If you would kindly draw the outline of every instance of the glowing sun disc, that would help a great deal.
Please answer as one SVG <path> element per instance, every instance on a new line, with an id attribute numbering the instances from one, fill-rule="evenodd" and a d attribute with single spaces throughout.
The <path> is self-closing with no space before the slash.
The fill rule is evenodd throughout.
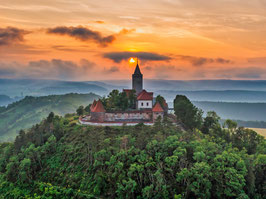
<path id="1" fill-rule="evenodd" d="M 134 58 L 130 58 L 129 62 L 131 63 L 135 63 L 135 59 Z"/>

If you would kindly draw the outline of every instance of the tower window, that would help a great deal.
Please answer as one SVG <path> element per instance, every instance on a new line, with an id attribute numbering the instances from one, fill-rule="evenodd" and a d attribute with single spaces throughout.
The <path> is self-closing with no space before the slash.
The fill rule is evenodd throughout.
<path id="1" fill-rule="evenodd" d="M 149 103 L 147 101 L 147 106 L 149 106 Z"/>
<path id="2" fill-rule="evenodd" d="M 142 106 L 145 104 L 142 102 L 141 105 Z"/>

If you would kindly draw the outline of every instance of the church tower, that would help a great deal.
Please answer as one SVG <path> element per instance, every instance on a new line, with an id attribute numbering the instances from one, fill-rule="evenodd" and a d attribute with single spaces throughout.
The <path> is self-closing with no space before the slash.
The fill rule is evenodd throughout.
<path id="1" fill-rule="evenodd" d="M 138 60 L 137 63 L 134 74 L 132 76 L 132 89 L 135 89 L 136 91 L 137 96 L 143 89 L 143 76 L 140 70 L 138 63 Z"/>

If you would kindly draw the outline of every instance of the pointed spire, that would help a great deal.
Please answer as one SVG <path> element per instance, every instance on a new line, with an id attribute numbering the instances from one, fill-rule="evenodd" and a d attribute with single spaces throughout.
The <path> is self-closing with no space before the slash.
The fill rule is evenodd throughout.
<path id="1" fill-rule="evenodd" d="M 141 74 L 141 73 L 138 63 L 138 57 L 137 59 L 137 63 L 134 74 Z"/>

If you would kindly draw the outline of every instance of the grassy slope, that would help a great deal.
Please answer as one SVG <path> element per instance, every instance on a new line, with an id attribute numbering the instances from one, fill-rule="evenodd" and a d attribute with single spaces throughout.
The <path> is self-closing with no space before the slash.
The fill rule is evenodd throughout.
<path id="1" fill-rule="evenodd" d="M 266 129 L 260 128 L 249 128 L 255 131 L 259 134 L 266 138 Z"/>
<path id="2" fill-rule="evenodd" d="M 12 104 L 5 109 L 0 112 L 0 142 L 2 141 L 13 140 L 17 134 L 20 129 L 28 128 L 35 124 L 40 122 L 44 118 L 51 112 L 60 115 L 64 115 L 67 113 L 74 113 L 78 106 L 83 105 L 85 106 L 91 103 L 95 99 L 99 97 L 94 94 L 67 94 L 65 95 L 54 95 L 42 97 L 28 97 L 18 102 Z"/>

